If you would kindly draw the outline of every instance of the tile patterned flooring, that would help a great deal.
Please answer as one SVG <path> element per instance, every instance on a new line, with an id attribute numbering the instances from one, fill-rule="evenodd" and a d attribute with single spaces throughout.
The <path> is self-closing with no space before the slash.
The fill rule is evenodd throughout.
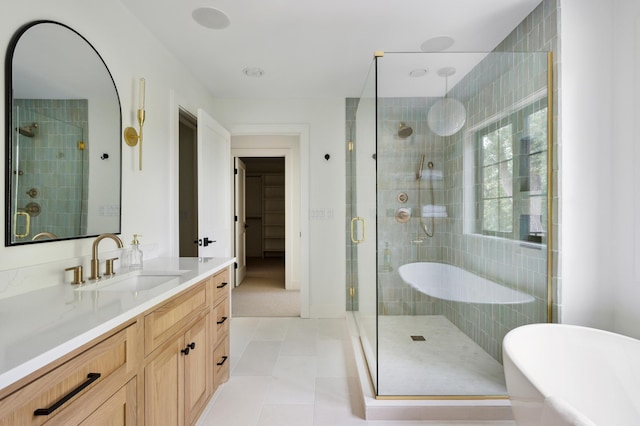
<path id="1" fill-rule="evenodd" d="M 231 322 L 231 376 L 229 381 L 220 388 L 198 421 L 197 426 L 345 426 L 357 425 L 397 426 L 437 425 L 456 426 L 489 425 L 514 426 L 514 422 L 440 422 L 418 421 L 380 421 L 364 420 L 356 367 L 351 347 L 351 343 L 345 319 L 255 318 L 233 318 Z"/>
<path id="2" fill-rule="evenodd" d="M 378 317 L 379 335 L 379 394 L 384 395 L 507 395 L 503 367 L 471 339 L 462 332 L 444 316 L 438 315 L 416 316 L 382 316 Z M 376 318 L 360 318 L 368 336 L 375 336 Z M 426 341 L 412 341 L 411 335 L 424 336 Z"/>

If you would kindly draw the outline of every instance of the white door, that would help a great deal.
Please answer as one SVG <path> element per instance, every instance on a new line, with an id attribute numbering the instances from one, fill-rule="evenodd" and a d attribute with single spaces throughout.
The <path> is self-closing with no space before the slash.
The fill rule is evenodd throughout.
<path id="1" fill-rule="evenodd" d="M 235 285 L 240 285 L 245 277 L 246 273 L 246 211 L 245 207 L 246 193 L 246 167 L 244 163 L 241 159 L 236 157 L 235 160 L 235 246 L 235 254 L 237 267 Z"/>
<path id="2" fill-rule="evenodd" d="M 198 109 L 197 134 L 198 160 L 198 257 L 230 257 L 231 251 L 231 233 L 232 211 L 230 205 L 230 176 L 231 172 L 230 147 L 230 133 L 212 118 L 203 109 Z"/>

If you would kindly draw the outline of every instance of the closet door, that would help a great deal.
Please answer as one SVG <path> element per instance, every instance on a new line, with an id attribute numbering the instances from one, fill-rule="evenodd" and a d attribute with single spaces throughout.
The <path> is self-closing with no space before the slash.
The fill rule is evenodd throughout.
<path id="1" fill-rule="evenodd" d="M 246 257 L 247 253 L 246 246 L 246 230 L 247 226 L 246 209 L 246 167 L 244 162 L 239 158 L 235 158 L 235 218 L 235 254 L 237 266 L 235 284 L 237 287 L 244 280 L 246 273 Z"/>

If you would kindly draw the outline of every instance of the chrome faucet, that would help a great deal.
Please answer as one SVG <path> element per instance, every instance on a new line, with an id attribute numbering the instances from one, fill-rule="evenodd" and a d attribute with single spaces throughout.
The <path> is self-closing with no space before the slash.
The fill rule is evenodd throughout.
<path id="1" fill-rule="evenodd" d="M 99 270 L 98 245 L 103 239 L 108 238 L 112 239 L 116 244 L 118 248 L 123 248 L 123 244 L 120 238 L 114 234 L 108 233 L 99 235 L 94 241 L 92 248 L 91 271 L 91 276 L 88 278 L 91 280 L 95 280 L 100 279 Z"/>

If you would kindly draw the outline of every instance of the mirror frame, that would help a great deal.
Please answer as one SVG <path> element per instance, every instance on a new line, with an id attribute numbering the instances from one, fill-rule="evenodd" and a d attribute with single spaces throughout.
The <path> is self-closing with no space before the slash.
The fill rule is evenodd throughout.
<path id="1" fill-rule="evenodd" d="M 122 107 L 117 87 L 108 66 L 96 48 L 80 33 L 67 25 L 53 20 L 36 20 L 27 23 L 20 27 L 13 35 L 7 48 L 5 59 L 5 174 L 5 227 L 5 247 L 45 243 L 97 237 L 98 234 L 79 235 L 70 237 L 61 237 L 53 239 L 42 239 L 16 242 L 12 240 L 12 224 L 11 199 L 12 194 L 11 181 L 13 154 L 12 150 L 13 138 L 12 126 L 13 114 L 13 58 L 19 40 L 28 30 L 37 25 L 44 24 L 54 24 L 72 32 L 89 46 L 101 62 L 113 86 L 119 114 L 119 127 L 117 131 L 116 142 L 120 154 L 119 163 L 119 202 L 118 225 L 117 231 L 107 231 L 116 234 L 120 234 L 122 229 L 122 146 L 120 142 L 122 133 Z"/>

